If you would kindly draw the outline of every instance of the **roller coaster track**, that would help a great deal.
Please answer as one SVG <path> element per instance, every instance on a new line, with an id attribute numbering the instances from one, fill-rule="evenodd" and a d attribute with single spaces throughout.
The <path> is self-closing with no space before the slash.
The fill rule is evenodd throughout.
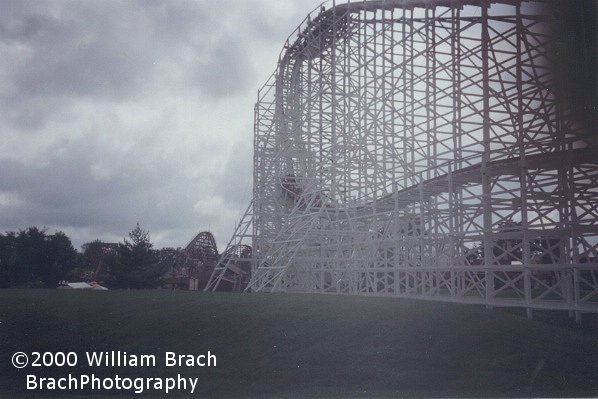
<path id="1" fill-rule="evenodd" d="M 285 42 L 275 72 L 258 93 L 255 109 L 253 199 L 228 246 L 251 245 L 251 277 L 244 290 L 391 296 L 525 308 L 530 318 L 534 309 L 565 310 L 579 320 L 584 312 L 598 312 L 598 152 L 567 106 L 555 94 L 549 49 L 552 41 L 548 2 L 517 0 L 384 0 L 323 4 L 308 15 Z M 231 266 L 243 259 L 221 258 L 206 289 L 213 290 L 223 281 L 239 279 Z"/>

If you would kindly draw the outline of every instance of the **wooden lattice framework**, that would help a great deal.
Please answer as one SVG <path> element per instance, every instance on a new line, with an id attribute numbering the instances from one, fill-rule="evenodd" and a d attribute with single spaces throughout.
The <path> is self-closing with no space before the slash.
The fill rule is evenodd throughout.
<path id="1" fill-rule="evenodd" d="M 253 268 L 247 291 L 289 291 L 405 297 L 526 308 L 530 317 L 533 309 L 562 309 L 580 317 L 582 312 L 598 312 L 598 156 L 588 137 L 554 93 L 550 54 L 551 34 L 542 1 L 428 0 L 379 0 L 342 4 L 326 3 L 309 14 L 284 45 L 276 71 L 259 92 L 255 113 L 253 199 L 228 246 L 251 244 Z M 227 270 L 228 261 L 219 263 L 206 289 L 215 289 Z"/>

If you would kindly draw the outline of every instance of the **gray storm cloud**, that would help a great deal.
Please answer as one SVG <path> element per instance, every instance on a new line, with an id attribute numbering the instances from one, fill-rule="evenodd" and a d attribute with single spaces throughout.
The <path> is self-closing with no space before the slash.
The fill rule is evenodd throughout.
<path id="1" fill-rule="evenodd" d="M 233 230 L 235 220 L 250 200 L 252 122 L 255 93 L 275 67 L 277 56 L 287 35 L 318 2 L 232 1 L 130 1 L 126 2 L 4 1 L 0 7 L 0 95 L 2 143 L 0 147 L 0 231 L 15 230 L 37 225 L 65 231 L 77 246 L 92 239 L 120 240 L 138 221 L 151 232 L 156 247 L 185 245 L 197 231 L 210 228 L 215 234 L 220 247 L 224 246 Z"/>

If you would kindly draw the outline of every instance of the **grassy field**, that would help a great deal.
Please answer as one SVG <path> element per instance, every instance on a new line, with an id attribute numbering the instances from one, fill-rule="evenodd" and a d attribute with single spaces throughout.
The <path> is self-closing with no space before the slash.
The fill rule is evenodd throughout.
<path id="1" fill-rule="evenodd" d="M 94 292 L 55 290 L 0 290 L 0 397 L 79 397 L 61 392 L 35 396 L 24 390 L 26 374 L 62 376 L 68 373 L 90 373 L 136 377 L 177 376 L 199 377 L 197 393 L 173 392 L 168 397 L 414 397 L 544 396 L 598 396 L 598 333 L 591 326 L 577 327 L 562 314 L 540 314 L 533 320 L 527 320 L 520 311 L 488 310 L 482 307 L 385 298 L 311 295 L 201 293 L 177 291 L 120 291 Z M 88 368 L 85 364 L 73 368 L 39 369 L 13 369 L 10 356 L 17 351 L 73 351 L 79 353 L 79 363 L 83 363 L 85 351 L 112 351 L 156 355 L 160 360 L 156 368 Z M 217 355 L 217 368 L 166 368 L 162 361 L 165 350 L 185 354 L 202 354 L 209 350 Z M 105 392 L 95 397 L 165 397 L 160 393 L 139 395 Z"/>

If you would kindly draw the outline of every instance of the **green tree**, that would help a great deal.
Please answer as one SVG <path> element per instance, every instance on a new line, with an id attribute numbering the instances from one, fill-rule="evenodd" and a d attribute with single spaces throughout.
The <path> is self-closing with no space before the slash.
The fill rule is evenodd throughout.
<path id="1" fill-rule="evenodd" d="M 60 281 L 64 279 L 68 272 L 76 266 L 77 253 L 72 244 L 70 239 L 64 233 L 59 231 L 45 238 L 45 254 L 44 267 L 38 273 L 40 279 L 46 287 L 55 287 Z"/>
<path id="2" fill-rule="evenodd" d="M 9 232 L 4 235 L 0 235 L 0 287 L 21 286 L 19 285 L 54 287 L 63 279 L 71 269 L 75 267 L 77 254 L 69 238 L 62 232 L 57 232 L 53 235 L 47 235 L 45 231 L 33 226 L 17 233 Z"/>
<path id="3" fill-rule="evenodd" d="M 18 275 L 16 245 L 16 238 L 14 232 L 7 232 L 5 235 L 0 234 L 0 288 L 4 288 L 19 285 L 26 281 Z"/>
<path id="4" fill-rule="evenodd" d="M 45 242 L 46 237 L 45 230 L 41 230 L 36 227 L 29 227 L 28 229 L 19 231 L 16 237 L 16 252 L 17 256 L 16 263 L 16 275 L 19 285 L 25 283 L 30 286 L 40 286 L 44 284 L 39 277 L 40 271 L 44 268 L 46 255 L 45 251 L 46 247 Z"/>
<path id="5" fill-rule="evenodd" d="M 149 233 L 141 228 L 138 222 L 136 226 L 129 234 L 129 239 L 125 238 L 123 243 L 120 243 L 115 254 L 110 256 L 106 260 L 109 267 L 109 274 L 108 285 L 115 288 L 154 288 L 162 285 L 162 279 L 166 270 L 159 262 L 156 253 L 152 248 Z"/>

